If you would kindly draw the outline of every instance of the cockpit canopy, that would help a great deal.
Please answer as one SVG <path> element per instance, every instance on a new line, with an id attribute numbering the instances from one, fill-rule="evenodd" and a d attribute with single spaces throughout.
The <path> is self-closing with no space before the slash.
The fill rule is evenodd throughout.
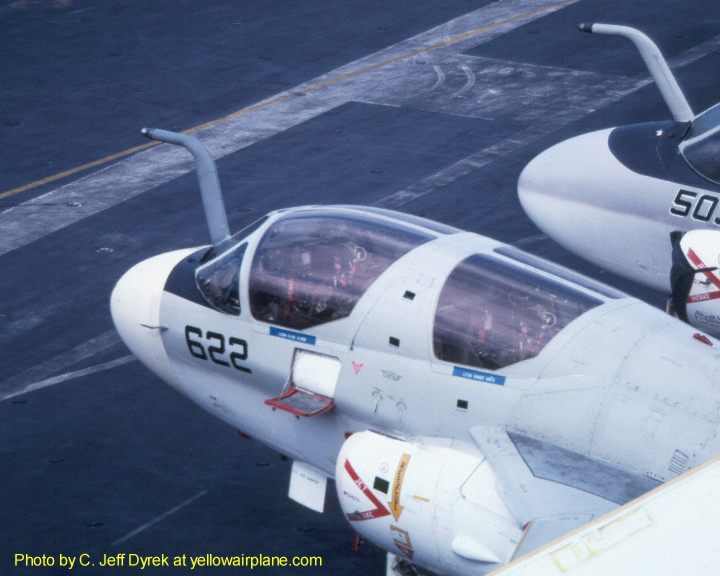
<path id="1" fill-rule="evenodd" d="M 249 287 L 251 311 L 255 319 L 291 328 L 304 329 L 347 317 L 366 290 L 390 265 L 412 249 L 436 237 L 428 231 L 359 212 L 314 209 L 292 213 L 276 221 L 265 233 L 258 246 L 252 264 Z"/>
<path id="2" fill-rule="evenodd" d="M 536 356 L 558 332 L 573 320 L 591 308 L 600 305 L 603 301 L 551 278 L 505 262 L 488 255 L 479 254 L 471 256 L 460 263 L 449 276 L 441 292 L 435 320 L 433 340 L 436 358 L 444 361 L 495 370 Z"/>
<path id="3" fill-rule="evenodd" d="M 699 115 L 694 121 L 686 139 L 680 144 L 680 149 L 687 162 L 701 175 L 715 182 L 720 184 L 720 103 Z"/>
<path id="4" fill-rule="evenodd" d="M 419 220 L 405 220 L 377 211 L 354 208 L 311 208 L 291 211 L 283 214 L 263 230 L 257 240 L 247 235 L 264 225 L 264 220 L 249 227 L 220 254 L 206 253 L 210 259 L 195 269 L 195 282 L 206 303 L 223 313 L 240 314 L 240 272 L 246 252 L 257 242 L 249 272 L 248 290 L 251 315 L 257 320 L 293 329 L 305 329 L 348 317 L 372 283 L 395 262 L 411 250 L 444 234 L 453 234 L 456 229 L 432 229 Z M 536 356 L 560 330 L 580 315 L 603 302 L 602 297 L 619 297 L 615 292 L 607 293 L 604 287 L 511 247 L 499 247 L 494 254 L 476 254 L 460 262 L 448 276 L 441 291 L 435 315 L 433 339 L 435 356 L 443 361 L 495 370 Z"/>

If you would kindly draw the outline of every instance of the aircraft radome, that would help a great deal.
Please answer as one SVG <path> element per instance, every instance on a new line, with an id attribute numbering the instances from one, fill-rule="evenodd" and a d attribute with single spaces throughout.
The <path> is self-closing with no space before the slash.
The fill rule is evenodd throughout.
<path id="1" fill-rule="evenodd" d="M 720 264 L 720 103 L 697 115 L 693 112 L 657 45 L 643 33 L 631 27 L 595 23 L 579 25 L 584 32 L 623 36 L 636 45 L 671 112 L 672 120 L 625 125 L 584 134 L 565 140 L 543 152 L 529 163 L 520 176 L 518 187 L 521 202 L 526 212 L 539 228 L 569 250 L 610 271 L 671 295 L 669 310 L 682 319 L 711 334 L 720 336 L 720 276 L 714 272 Z"/>
<path id="2" fill-rule="evenodd" d="M 231 236 L 213 160 L 195 137 L 153 129 L 143 131 L 151 138 L 184 146 L 196 157 L 201 191 L 212 244 L 165 253 L 136 264 L 118 282 L 111 296 L 112 318 L 124 342 L 151 371 L 210 413 L 292 459 L 289 497 L 315 510 L 323 511 L 328 478 L 334 478 L 341 509 L 356 532 L 388 552 L 388 574 L 414 565 L 440 574 L 464 576 L 485 574 L 562 533 L 626 503 L 720 451 L 720 342 L 640 301 L 562 267 L 486 237 L 407 214 L 363 206 L 307 206 L 274 211 Z"/>

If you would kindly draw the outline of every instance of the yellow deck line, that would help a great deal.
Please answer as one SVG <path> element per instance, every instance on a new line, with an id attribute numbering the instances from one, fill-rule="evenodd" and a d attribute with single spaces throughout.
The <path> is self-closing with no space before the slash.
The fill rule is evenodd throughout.
<path id="1" fill-rule="evenodd" d="M 450 46 L 485 32 L 491 31 L 504 25 L 545 12 L 555 10 L 575 2 L 577 0 L 567 0 L 551 5 L 546 5 L 541 9 L 519 13 L 510 18 L 493 22 L 487 25 L 448 37 L 430 45 L 412 50 L 374 64 L 371 64 L 354 71 L 336 75 L 331 79 L 310 83 L 302 88 L 305 93 L 318 91 L 327 87 L 364 74 L 382 67 L 410 58 L 419 54 Z M 0 200 L 56 181 L 86 170 L 120 159 L 157 145 L 157 141 L 132 147 L 77 166 L 43 178 L 0 192 Z M 183 131 L 185 133 L 193 133 L 213 126 L 219 123 L 266 107 L 286 100 L 294 96 L 287 91 L 221 117 L 192 127 Z"/>

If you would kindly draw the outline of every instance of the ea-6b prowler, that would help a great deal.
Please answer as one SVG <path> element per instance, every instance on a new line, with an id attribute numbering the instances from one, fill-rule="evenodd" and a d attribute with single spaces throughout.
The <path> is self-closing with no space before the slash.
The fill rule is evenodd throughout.
<path id="1" fill-rule="evenodd" d="M 657 45 L 643 33 L 631 27 L 595 23 L 579 25 L 584 32 L 624 36 L 636 45 L 672 114 L 672 120 L 627 125 L 593 132 L 570 138 L 548 149 L 531 161 L 521 174 L 518 185 L 520 200 L 529 217 L 546 233 L 569 250 L 609 270 L 670 295 L 670 311 L 683 320 L 716 336 L 720 336 L 720 212 L 720 103 L 697 115 L 693 112 Z"/>
<path id="2" fill-rule="evenodd" d="M 563 533 L 629 501 L 717 453 L 720 448 L 720 343 L 642 302 L 560 266 L 482 236 L 411 215 L 363 206 L 307 206 L 275 211 L 231 236 L 213 161 L 197 138 L 155 129 L 144 131 L 148 137 L 186 147 L 195 157 L 212 244 L 165 253 L 136 264 L 118 282 L 111 296 L 112 317 L 125 344 L 153 373 L 212 414 L 293 459 L 288 496 L 317 512 L 324 509 L 327 478 L 334 478 L 340 507 L 358 534 L 387 551 L 389 575 L 419 568 L 457 576 L 482 575 Z"/>

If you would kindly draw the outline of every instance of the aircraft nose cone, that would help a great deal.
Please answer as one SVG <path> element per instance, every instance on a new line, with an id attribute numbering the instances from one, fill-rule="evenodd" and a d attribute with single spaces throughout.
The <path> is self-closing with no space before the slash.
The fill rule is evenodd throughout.
<path id="1" fill-rule="evenodd" d="M 609 139 L 612 128 L 577 136 L 559 143 L 538 155 L 523 170 L 518 181 L 518 196 L 525 212 L 542 231 L 569 250 L 605 268 L 613 269 L 614 265 L 611 256 L 614 250 L 623 250 L 628 238 L 639 231 L 637 220 L 628 213 L 627 200 L 634 193 L 635 176 L 620 163 L 610 150 Z"/>
<path id="2" fill-rule="evenodd" d="M 552 192 L 556 179 L 555 171 L 560 169 L 560 159 L 555 146 L 542 152 L 531 160 L 522 171 L 518 180 L 518 197 L 525 212 L 536 225 L 542 229 L 546 216 L 546 211 L 544 203 L 546 199 L 551 200 Z"/>
<path id="3" fill-rule="evenodd" d="M 160 303 L 166 279 L 175 266 L 194 250 L 180 250 L 159 255 L 140 262 L 128 270 L 117 282 L 112 292 L 110 300 L 111 315 L 118 334 L 133 354 L 144 364 L 162 377 L 166 374 L 169 364 L 166 357 L 161 336 L 163 328 L 160 324 Z"/>
<path id="4" fill-rule="evenodd" d="M 578 240 L 573 234 L 583 233 L 582 228 L 574 226 L 580 222 L 592 225 L 593 206 L 606 200 L 606 194 L 595 195 L 592 189 L 603 177 L 603 165 L 611 154 L 608 148 L 608 131 L 600 131 L 575 137 L 555 145 L 536 156 L 523 170 L 518 181 L 518 196 L 525 212 L 542 231 L 561 243 L 575 244 Z"/>
<path id="5" fill-rule="evenodd" d="M 659 181 L 629 169 L 613 152 L 610 143 L 612 128 L 580 135 L 562 142 L 541 153 L 526 166 L 518 181 L 519 199 L 528 216 L 542 231 L 571 252 L 603 268 L 660 290 L 669 290 L 670 244 L 668 240 L 669 227 L 655 225 L 667 215 L 669 205 L 662 201 L 663 187 L 657 193 Z"/>

